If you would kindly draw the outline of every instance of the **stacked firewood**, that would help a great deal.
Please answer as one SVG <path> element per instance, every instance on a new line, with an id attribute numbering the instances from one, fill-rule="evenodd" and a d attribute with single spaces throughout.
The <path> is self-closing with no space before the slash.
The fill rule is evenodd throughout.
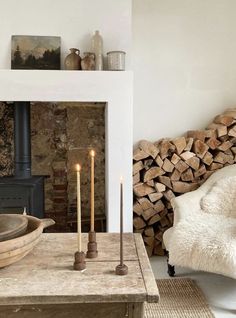
<path id="1" fill-rule="evenodd" d="M 173 139 L 162 139 L 154 143 L 144 140 L 140 141 L 138 147 L 134 150 L 133 159 L 133 182 L 134 202 L 133 209 L 134 215 L 133 220 L 134 232 L 141 232 L 149 257 L 153 254 L 158 255 L 163 255 L 164 251 L 162 245 L 162 237 L 165 230 L 172 226 L 173 220 L 173 211 L 171 203 L 171 199 L 179 195 L 196 189 L 216 170 L 236 162 L 236 109 L 229 109 L 221 115 L 216 116 L 212 123 L 204 130 L 198 131 L 188 131 L 185 136 Z"/>

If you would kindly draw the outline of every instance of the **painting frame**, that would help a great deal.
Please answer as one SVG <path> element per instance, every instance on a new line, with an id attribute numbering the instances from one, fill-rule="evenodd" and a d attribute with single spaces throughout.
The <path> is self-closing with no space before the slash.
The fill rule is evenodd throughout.
<path id="1" fill-rule="evenodd" d="M 57 36 L 45 36 L 23 35 L 12 35 L 11 40 L 11 69 L 18 69 L 31 70 L 35 69 L 42 70 L 60 70 L 61 64 L 61 37 Z"/>

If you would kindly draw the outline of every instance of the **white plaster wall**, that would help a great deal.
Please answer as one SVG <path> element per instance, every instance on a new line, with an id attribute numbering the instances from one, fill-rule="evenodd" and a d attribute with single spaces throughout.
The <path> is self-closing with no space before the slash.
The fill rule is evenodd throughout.
<path id="1" fill-rule="evenodd" d="M 131 0 L 36 0 L 0 0 L 0 42 L 1 46 L 0 55 L 0 69 L 10 68 L 10 57 L 11 35 L 52 35 L 61 36 L 62 44 L 62 62 L 68 53 L 69 48 L 74 47 L 79 48 L 82 52 L 90 50 L 90 43 L 91 36 L 96 29 L 100 30 L 104 41 L 104 53 L 113 50 L 123 50 L 127 52 L 127 69 L 129 69 L 130 61 L 131 29 Z"/>
<path id="2" fill-rule="evenodd" d="M 213 116 L 228 107 L 236 106 L 236 0 L 133 0 L 133 58 L 134 80 L 134 142 L 143 139 L 156 140 L 161 137 L 171 137 L 180 135 L 189 129 L 200 129 L 206 126 Z"/>

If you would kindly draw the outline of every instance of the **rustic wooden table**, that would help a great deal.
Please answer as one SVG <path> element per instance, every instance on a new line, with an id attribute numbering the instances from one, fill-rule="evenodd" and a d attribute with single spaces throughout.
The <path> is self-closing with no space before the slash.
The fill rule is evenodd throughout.
<path id="1" fill-rule="evenodd" d="M 124 257 L 125 263 L 129 268 L 128 276 L 116 276 L 114 270 L 119 261 L 119 234 L 101 233 L 97 234 L 99 256 L 95 259 L 87 259 L 87 268 L 84 272 L 73 271 L 73 264 L 77 241 L 75 233 L 56 234 L 52 233 L 43 233 L 40 242 L 29 255 L 20 261 L 8 267 L 0 269 L 0 317 L 13 318 L 23 317 L 28 318 L 76 317 L 83 318 L 114 318 L 127 317 L 138 318 L 143 317 L 143 308 L 144 302 L 157 302 L 159 298 L 158 291 L 153 273 L 140 234 L 124 234 Z M 83 233 L 83 248 L 86 252 L 87 235 Z"/>

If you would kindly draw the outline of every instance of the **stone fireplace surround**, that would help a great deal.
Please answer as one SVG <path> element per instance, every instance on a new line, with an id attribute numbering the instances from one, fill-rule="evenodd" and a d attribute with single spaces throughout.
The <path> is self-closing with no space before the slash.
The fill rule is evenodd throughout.
<path id="1" fill-rule="evenodd" d="M 46 71 L 24 70 L 0 70 L 0 101 L 43 101 L 100 102 L 106 102 L 106 117 L 105 121 L 106 133 L 106 203 L 107 229 L 108 232 L 119 232 L 119 182 L 121 174 L 124 179 L 124 230 L 127 232 L 132 232 L 132 151 L 133 144 L 132 141 L 132 88 L 132 72 L 127 71 L 123 72 L 119 72 L 97 71 L 93 72 L 73 71 Z"/>

